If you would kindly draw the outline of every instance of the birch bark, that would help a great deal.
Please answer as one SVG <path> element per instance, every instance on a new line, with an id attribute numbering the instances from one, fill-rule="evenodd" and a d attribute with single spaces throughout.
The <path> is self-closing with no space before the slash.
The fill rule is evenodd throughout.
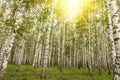
<path id="1" fill-rule="evenodd" d="M 22 12 L 20 11 L 22 11 L 21 7 L 22 9 L 21 3 L 22 5 L 22 0 L 20 1 L 16 1 L 16 3 L 13 1 L 6 2 L 6 6 L 7 4 L 6 9 L 4 16 L 4 20 L 9 19 L 8 15 L 9 17 L 10 15 L 8 14 L 11 14 L 12 13 L 15 18 L 15 22 L 13 27 L 12 25 L 11 23 L 10 26 L 11 27 L 12 26 L 12 28 L 10 28 L 11 31 L 11 33 L 9 34 L 5 40 L 5 41 L 2 47 L 0 54 L 0 69 L 1 67 L 0 73 L 0 77 L 3 77 L 6 69 L 7 67 L 8 60 L 10 56 L 11 51 L 15 38 L 16 34 L 16 30 L 19 29 L 20 26 L 19 25 L 22 21 Z M 13 12 L 11 11 L 13 7 L 12 6 L 16 4 L 18 7 L 19 8 L 15 9 L 15 12 Z"/>
<path id="2" fill-rule="evenodd" d="M 113 26 L 113 35 L 115 47 L 116 55 L 115 63 L 114 72 L 114 76 L 113 80 L 120 80 L 120 22 L 119 9 L 119 5 L 117 4 L 117 0 L 110 0 L 110 4 L 112 17 L 111 18 Z"/>

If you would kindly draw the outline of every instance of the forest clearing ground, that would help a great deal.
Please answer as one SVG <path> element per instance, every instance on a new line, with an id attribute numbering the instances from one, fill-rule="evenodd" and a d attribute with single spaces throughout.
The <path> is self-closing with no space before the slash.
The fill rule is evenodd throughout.
<path id="1" fill-rule="evenodd" d="M 88 73 L 88 69 L 82 69 L 81 67 L 80 71 L 78 68 L 73 68 L 75 67 L 69 68 L 67 67 L 63 68 L 63 72 L 59 72 L 58 68 L 54 66 L 50 67 L 48 67 L 47 72 L 47 79 L 43 79 L 46 80 L 112 80 L 112 76 L 114 75 L 108 75 L 107 70 L 103 71 L 105 70 L 102 71 L 102 75 L 98 75 L 98 70 L 96 69 L 93 70 L 91 74 Z M 10 64 L 9 64 L 6 71 L 5 76 L 3 79 L 0 79 L 1 80 L 43 80 L 41 79 L 40 79 L 41 67 L 36 68 L 35 71 L 33 71 L 31 66 L 29 65 L 21 65 L 20 70 L 19 72 L 16 72 L 16 65 Z"/>

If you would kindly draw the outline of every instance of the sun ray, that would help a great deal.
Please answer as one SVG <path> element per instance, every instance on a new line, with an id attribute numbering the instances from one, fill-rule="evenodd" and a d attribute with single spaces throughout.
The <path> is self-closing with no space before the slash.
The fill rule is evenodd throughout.
<path id="1" fill-rule="evenodd" d="M 77 16 L 82 15 L 83 15 L 83 11 L 84 12 L 86 8 L 89 8 L 87 7 L 91 4 L 87 4 L 92 0 L 59 0 L 60 2 L 60 4 L 58 5 L 61 5 L 56 8 L 60 7 L 60 10 L 62 10 L 62 12 L 65 18 L 67 18 L 67 21 L 69 19 L 70 20 L 74 20 Z"/>

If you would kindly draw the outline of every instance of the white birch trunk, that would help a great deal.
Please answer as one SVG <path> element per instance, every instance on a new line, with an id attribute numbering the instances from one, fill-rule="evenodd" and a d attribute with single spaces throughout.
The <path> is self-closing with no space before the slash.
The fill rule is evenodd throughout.
<path id="1" fill-rule="evenodd" d="M 11 34 L 9 35 L 8 36 L 5 41 L 1 50 L 0 55 L 0 66 L 1 70 L 0 73 L 0 77 L 4 77 L 2 76 L 4 75 L 7 65 L 10 55 L 11 50 L 15 39 L 16 32 L 17 28 L 18 30 L 20 26 L 18 24 L 22 22 L 22 18 L 21 7 L 22 1 L 18 1 L 16 2 L 18 6 L 18 7 L 16 12 L 14 13 L 13 14 L 16 18 L 16 20 L 14 24 L 14 30 L 11 29 Z M 11 6 L 14 5 L 15 4 L 10 4 L 10 2 L 7 3 L 8 8 L 7 6 L 7 8 L 9 10 L 10 10 L 11 14 L 12 12 L 11 11 Z M 11 16 L 9 14 L 5 14 L 4 15 L 4 19 L 5 21 L 8 17 L 6 16 Z M 12 5 L 10 6 L 8 6 L 8 5 Z M 6 13 L 7 13 L 7 9 L 6 11 Z"/>
<path id="2" fill-rule="evenodd" d="M 109 1 L 107 2 L 108 14 L 108 31 L 109 37 L 111 44 L 112 48 L 111 48 L 112 62 L 114 68 L 116 55 L 115 49 L 115 46 L 113 36 L 113 27 L 111 18 L 112 14 L 111 15 L 110 8 L 111 6 L 109 5 L 111 5 Z"/>
<path id="3" fill-rule="evenodd" d="M 89 71 L 91 74 L 92 69 L 91 60 L 91 25 L 87 25 L 89 26 L 88 33 L 88 61 Z M 89 24 L 90 24 L 90 23 L 89 22 Z"/>
<path id="4" fill-rule="evenodd" d="M 38 60 L 38 56 L 40 52 L 39 53 L 39 48 L 40 44 L 39 46 L 40 42 L 39 43 L 41 35 L 40 31 L 39 30 L 37 37 L 35 48 L 35 51 L 33 63 L 32 65 L 33 69 L 36 67 Z"/>
<path id="5" fill-rule="evenodd" d="M 120 80 L 120 22 L 119 11 L 119 7 L 117 3 L 117 0 L 110 0 L 111 5 L 110 3 L 112 17 L 111 17 L 113 25 L 113 35 L 115 47 L 116 55 L 115 63 L 114 72 L 114 76 L 113 80 Z"/>
<path id="6" fill-rule="evenodd" d="M 48 64 L 48 55 L 49 55 L 49 41 L 50 41 L 50 32 L 51 32 L 51 25 L 48 26 L 48 30 L 46 35 L 46 43 L 45 44 L 46 46 L 45 46 L 45 52 L 43 57 L 43 64 L 42 64 L 42 73 L 41 73 L 41 78 L 46 78 L 46 72 L 48 72 L 46 71 L 47 65 Z M 50 23 L 51 24 L 51 23 Z"/>
<path id="7" fill-rule="evenodd" d="M 16 63 L 18 68 L 17 69 L 18 72 L 21 64 L 22 64 L 24 52 L 25 44 L 25 40 L 24 39 L 20 39 L 18 43 L 18 48 L 16 49 L 18 49 L 16 54 L 17 58 L 16 61 L 17 59 L 17 63 Z"/>
<path id="8" fill-rule="evenodd" d="M 46 78 L 47 74 L 46 76 L 47 69 L 46 71 L 47 67 L 49 54 L 49 50 L 50 52 L 49 48 L 50 44 L 49 46 L 50 40 L 50 36 L 52 24 L 52 20 L 54 13 L 54 7 L 53 7 L 55 3 L 53 3 L 51 11 L 49 18 L 49 23 L 47 23 L 48 25 L 47 24 L 48 30 L 46 35 L 45 48 L 45 52 L 43 56 L 42 70 L 41 77 L 42 78 Z"/>
<path id="9" fill-rule="evenodd" d="M 60 60 L 61 48 L 61 43 L 60 39 L 61 35 L 60 36 L 61 32 L 61 25 L 59 26 L 58 35 L 58 66 L 60 66 Z"/>
<path id="10" fill-rule="evenodd" d="M 52 43 L 53 39 L 53 34 L 51 32 L 51 36 L 50 45 L 50 49 L 49 62 L 49 67 L 51 64 L 52 54 L 53 50 L 52 52 L 53 46 L 53 41 Z"/>
<path id="11" fill-rule="evenodd" d="M 70 55 L 69 65 L 71 68 L 72 64 L 72 37 L 71 36 L 72 36 L 70 32 L 70 54 L 69 57 Z"/>
<path id="12" fill-rule="evenodd" d="M 6 67 L 7 69 L 7 64 L 9 59 L 11 50 L 15 39 L 15 33 L 11 34 L 13 35 L 7 37 L 2 47 L 0 54 L 0 69 L 1 67 L 0 73 L 0 77 L 4 77 L 3 76 L 5 72 Z"/>
<path id="13" fill-rule="evenodd" d="M 42 51 L 42 44 L 40 44 L 39 52 L 38 61 L 38 66 L 41 65 L 41 61 Z"/>

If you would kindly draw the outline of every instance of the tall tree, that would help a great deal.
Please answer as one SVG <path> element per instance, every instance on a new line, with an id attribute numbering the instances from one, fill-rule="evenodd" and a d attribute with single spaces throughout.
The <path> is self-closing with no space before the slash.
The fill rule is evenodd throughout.
<path id="1" fill-rule="evenodd" d="M 20 67 L 20 66 L 22 63 L 24 53 L 25 41 L 24 39 L 19 39 L 18 43 L 18 47 L 15 49 L 17 49 L 15 54 L 17 55 L 15 55 L 16 57 L 17 62 L 16 60 L 17 67 L 17 71 L 19 71 Z"/>
<path id="2" fill-rule="evenodd" d="M 41 78 L 46 78 L 47 75 L 46 74 L 47 70 L 46 72 L 48 62 L 49 50 L 50 44 L 49 46 L 50 40 L 50 38 L 51 28 L 53 24 L 52 20 L 53 21 L 54 10 L 55 2 L 53 1 L 52 7 L 50 9 L 51 12 L 50 13 L 48 21 L 46 26 L 47 28 L 46 38 L 45 45 L 45 50 L 44 54 L 43 59 L 42 69 Z"/>
<path id="3" fill-rule="evenodd" d="M 113 28 L 113 35 L 115 47 L 116 55 L 115 63 L 114 72 L 114 79 L 112 80 L 120 80 L 120 22 L 119 9 L 119 5 L 117 4 L 117 0 L 110 0 L 110 5 L 109 3 L 111 10 L 110 8 L 111 12 L 112 17 L 111 17 Z"/>
<path id="4" fill-rule="evenodd" d="M 0 69 L 1 67 L 0 73 L 0 77 L 3 77 L 5 71 L 7 66 L 8 60 L 10 56 L 11 51 L 15 38 L 16 34 L 16 30 L 18 30 L 20 26 L 19 26 L 22 21 L 22 0 L 18 1 L 15 2 L 13 1 L 9 1 L 7 2 L 6 0 L 6 12 L 5 12 L 6 14 L 4 16 L 4 20 L 7 20 L 7 17 L 9 21 L 10 19 L 11 21 L 11 19 L 6 16 L 10 16 L 11 18 L 13 17 L 9 15 L 11 14 L 14 16 L 15 22 L 13 19 L 13 23 L 8 24 L 8 26 L 12 27 L 10 28 L 10 32 L 6 39 L 5 40 L 0 53 Z M 7 13 L 9 10 L 10 12 L 10 14 Z M 15 4 L 16 6 L 17 7 L 14 6 Z M 13 10 L 15 11 L 12 11 Z"/>
<path id="5" fill-rule="evenodd" d="M 34 69 L 37 64 L 38 60 L 39 60 L 38 57 L 40 55 L 40 51 L 39 47 L 41 43 L 40 42 L 41 33 L 39 29 L 39 31 L 36 39 L 36 41 L 35 45 L 36 43 L 35 47 L 35 51 L 33 63 L 32 65 L 33 69 Z"/>
<path id="6" fill-rule="evenodd" d="M 113 36 L 113 27 L 111 19 L 112 17 L 111 18 L 112 15 L 110 9 L 111 5 L 110 7 L 111 4 L 109 0 L 107 2 L 108 16 L 108 31 L 109 37 L 111 44 L 112 49 L 111 47 L 112 51 L 111 49 L 112 60 L 113 66 L 114 68 L 116 55 L 115 49 L 115 46 Z"/>

